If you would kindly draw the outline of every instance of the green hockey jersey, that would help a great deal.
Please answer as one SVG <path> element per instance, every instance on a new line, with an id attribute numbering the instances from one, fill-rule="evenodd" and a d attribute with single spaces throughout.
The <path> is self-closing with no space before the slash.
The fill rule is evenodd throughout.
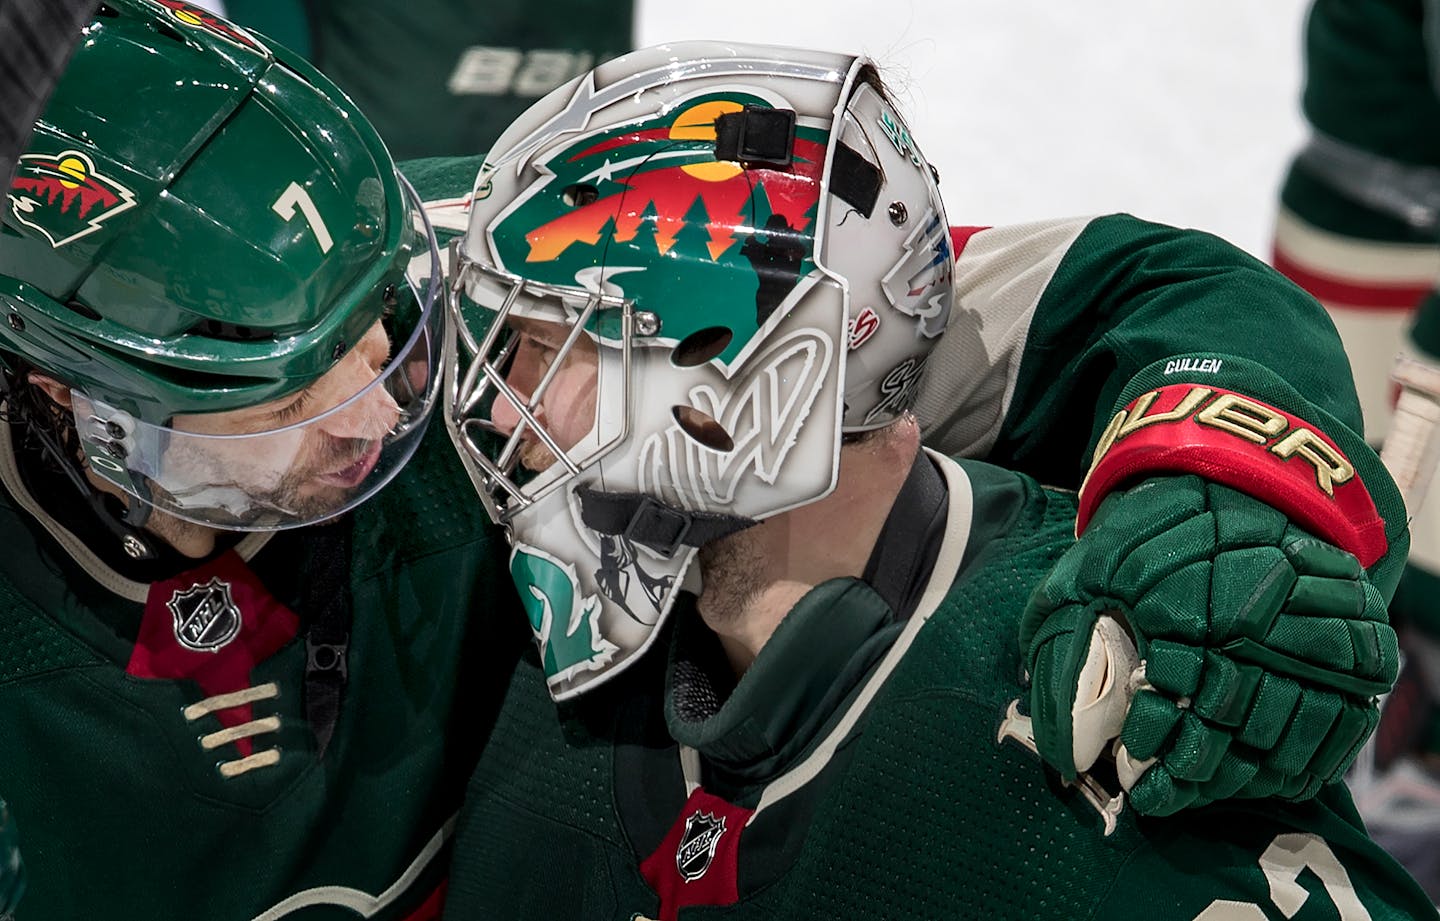
<path id="1" fill-rule="evenodd" d="M 41 489 L 9 461 L 0 525 L 8 530 L 0 587 L 10 601 L 0 629 L 0 788 L 18 819 L 31 884 L 19 920 L 76 917 L 232 918 L 333 917 L 424 918 L 438 910 L 444 829 L 497 706 L 526 708 L 535 733 L 555 730 L 554 713 L 539 684 L 503 694 L 487 682 L 509 680 L 524 622 L 470 491 L 437 426 L 404 474 L 352 517 L 347 585 L 354 601 L 346 698 L 323 760 L 305 711 L 303 679 L 312 654 L 302 638 L 321 556 L 315 529 L 245 539 L 182 585 L 173 571 L 135 580 L 99 549 L 104 533 L 77 533 L 46 510 L 68 484 Z M 1223 371 L 1227 383 L 1320 426 L 1346 453 L 1388 520 L 1395 507 L 1375 460 L 1353 434 L 1359 423 L 1332 339 L 1307 298 L 1274 284 L 1253 261 L 1212 239 L 1117 217 L 957 235 L 965 321 L 948 334 L 926 384 L 930 438 L 1030 468 L 1049 481 L 1075 485 L 1112 412 L 1155 381 L 1205 382 Z M 462 230 L 476 159 L 406 165 L 445 236 Z M 203 648 L 235 628 L 237 655 L 171 649 L 183 634 Z M 523 733 L 508 721 L 491 746 L 498 764 Z M 1403 524 L 1394 524 L 1377 572 L 1403 548 Z M 251 632 L 244 613 L 253 603 L 267 628 Z M 524 759 L 532 772 L 551 771 L 549 759 Z M 494 841 L 523 853 L 527 839 Z M 476 784 L 493 771 L 488 754 Z"/>
<path id="2" fill-rule="evenodd" d="M 1085 775 L 1066 787 L 1040 765 L 1030 736 L 1014 625 L 1032 586 L 1071 542 L 1076 497 L 984 463 L 922 455 L 915 468 L 939 484 L 940 505 L 903 490 L 881 539 L 895 543 L 876 579 L 822 582 L 792 609 L 738 683 L 693 607 L 675 611 L 663 652 L 555 717 L 535 658 L 519 662 L 461 815 L 446 918 L 809 919 L 813 918 L 1178 919 L 1182 921 L 1421 918 L 1437 916 L 1421 891 L 1364 833 L 1342 786 L 1305 803 L 1236 802 L 1153 820 L 1126 811 L 1112 779 Z"/>
<path id="3" fill-rule="evenodd" d="M 245 536 L 211 560 L 187 561 L 162 546 L 159 560 L 130 560 L 73 486 L 0 424 L 0 598 L 0 787 L 14 817 L 29 882 L 16 921 L 104 918 L 224 921 L 363 918 L 424 921 L 440 912 L 453 818 L 499 695 L 493 679 L 526 644 L 523 618 L 506 565 L 504 542 L 488 523 L 439 420 L 433 419 L 415 456 L 383 491 L 335 523 Z M 322 758 L 317 730 L 327 721 L 316 703 L 338 664 L 347 671 L 338 714 Z M 336 605 L 349 609 L 346 650 L 310 627 Z M 418 176 L 420 194 L 430 194 L 429 176 Z"/>
<path id="4" fill-rule="evenodd" d="M 1311 137 L 1291 161 L 1282 186 L 1274 240 L 1274 265 L 1327 305 L 1345 343 L 1365 410 L 1369 437 L 1378 444 L 1389 430 L 1394 386 L 1390 377 L 1397 352 L 1440 355 L 1440 292 L 1435 281 L 1440 270 L 1440 6 L 1430 0 L 1314 0 L 1306 23 L 1303 110 L 1311 129 Z M 1440 636 L 1440 610 L 1433 601 L 1440 593 L 1440 503 L 1433 490 L 1425 503 L 1414 512 L 1411 562 L 1392 604 L 1391 615 L 1433 637 Z"/>
<path id="5" fill-rule="evenodd" d="M 18 824 L 29 884 L 17 921 L 95 918 L 208 919 L 346 918 L 422 919 L 436 916 L 442 896 L 450 823 L 480 740 L 473 731 L 496 692 L 486 687 L 486 654 L 502 645 L 493 631 L 481 646 L 479 628 L 521 622 L 499 552 L 469 494 L 442 427 L 435 425 L 416 456 L 393 483 L 341 523 L 247 537 L 216 559 L 145 582 L 123 574 L 115 539 L 82 518 L 78 492 L 58 476 L 16 466 L 7 430 L 0 443 L 0 532 L 8 549 L 0 566 L 0 740 L 0 781 Z M 351 610 L 346 681 L 337 721 L 322 759 L 307 701 L 307 665 L 326 652 L 307 645 L 307 621 L 328 594 L 349 591 Z M 349 544 L 337 571 L 330 555 Z"/>
<path id="6" fill-rule="evenodd" d="M 481 154 L 523 110 L 554 87 L 631 48 L 634 23 L 634 0 L 556 0 L 540 10 L 522 2 L 484 3 L 441 0 L 225 0 L 225 13 L 238 23 L 251 27 L 304 55 L 353 98 L 376 127 L 396 157 Z"/>
<path id="7" fill-rule="evenodd" d="M 1312 4 L 1305 31 L 1306 75 L 1302 101 L 1305 117 L 1319 134 L 1398 164 L 1432 166 L 1440 165 L 1440 90 L 1435 82 L 1440 53 L 1434 43 L 1440 26 L 1431 0 L 1317 0 Z M 1418 208 L 1428 204 L 1423 196 L 1412 202 Z M 1420 189 L 1398 189 L 1394 192 L 1415 194 Z M 1418 214 L 1411 227 L 1418 230 L 1421 222 Z M 1432 234 L 1435 228 L 1433 214 L 1429 221 Z"/>
<path id="8" fill-rule="evenodd" d="M 1042 492 L 1030 480 L 982 467 L 967 467 L 993 497 L 966 519 L 961 543 L 987 562 L 965 569 L 929 626 L 936 643 L 897 639 L 925 619 L 897 618 L 854 585 L 823 586 L 776 634 L 807 640 L 761 653 L 777 664 L 715 694 L 676 692 L 675 667 L 658 652 L 591 699 L 555 712 L 533 661 L 517 666 L 501 717 L 470 787 L 452 878 L 450 917 L 657 917 L 678 909 L 683 917 L 1122 917 L 1281 917 L 1304 901 L 1321 917 L 1358 899 L 1380 918 L 1425 911 L 1423 897 L 1360 830 L 1342 790 L 1306 806 L 1240 805 L 1158 822 L 1118 815 L 1105 787 L 1060 790 L 1026 746 L 1022 711 L 1007 725 L 1010 704 L 1022 698 L 1015 622 L 1035 581 L 1067 547 L 1077 508 L 1074 497 Z M 1374 578 L 1389 590 L 1407 541 L 1397 493 L 1359 433 L 1360 418 L 1343 353 L 1319 305 L 1256 261 L 1213 237 L 1118 216 L 954 232 L 960 312 L 929 364 L 918 409 L 928 442 L 958 453 L 996 458 L 1058 486 L 1078 487 L 1091 463 L 1139 431 L 1163 432 L 1167 421 L 1126 410 L 1151 393 L 1240 393 L 1252 398 L 1269 436 L 1234 426 L 1223 431 L 1284 467 L 1286 488 L 1315 499 L 1333 485 L 1314 460 L 1273 451 L 1284 436 L 1318 429 L 1344 459 L 1345 482 L 1364 485 Z M 1205 882 L 1171 895 L 1149 882 L 1156 869 L 1213 852 L 1224 858 Z M 695 728 L 675 718 L 683 700 L 738 700 L 758 708 Z M 712 908 L 662 901 L 706 878 L 719 892 Z M 1274 908 L 1267 883 L 1279 865 L 1305 892 Z M 438 224 L 465 229 L 464 193 L 430 211 Z M 673 612 L 672 658 L 694 629 L 693 612 Z M 1197 448 L 1219 434 L 1196 429 L 1176 440 Z M 1183 457 L 1152 472 L 1197 472 Z M 431 160 L 407 168 L 418 173 L 456 168 Z M 1079 856 L 1054 873 L 1049 863 L 1074 849 Z M 876 685 L 881 660 L 906 649 Z M 1169 407 L 1159 414 L 1178 424 L 1196 421 Z M 1328 513 L 1342 530 L 1351 516 L 1336 505 Z M 1251 836 L 1233 834 L 1237 815 L 1255 828 Z M 855 624 L 827 615 L 855 609 Z M 1119 413 L 1122 438 L 1106 436 Z"/>

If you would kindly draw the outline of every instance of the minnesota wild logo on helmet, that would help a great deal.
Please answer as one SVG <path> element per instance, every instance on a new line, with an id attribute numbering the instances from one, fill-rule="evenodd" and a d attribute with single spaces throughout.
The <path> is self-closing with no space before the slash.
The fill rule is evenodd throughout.
<path id="1" fill-rule="evenodd" d="M 490 229 L 503 265 L 532 279 L 572 286 L 600 267 L 632 298 L 653 310 L 685 291 L 685 309 L 664 313 L 663 335 L 654 341 L 669 345 L 706 326 L 725 326 L 734 333 L 730 345 L 716 357 L 723 366 L 734 359 L 774 308 L 814 266 L 814 231 L 829 131 L 798 125 L 789 169 L 746 168 L 739 162 L 717 159 L 717 121 L 750 107 L 773 108 L 773 102 L 745 92 L 708 92 L 687 99 L 667 114 L 588 135 L 536 165 L 542 175 Z"/>
<path id="2" fill-rule="evenodd" d="M 136 198 L 131 190 L 116 180 L 99 172 L 90 156 L 77 150 L 67 149 L 54 153 L 29 153 L 19 157 L 9 196 L 12 213 L 18 222 L 40 232 L 57 248 L 100 230 L 103 222 L 134 206 Z"/>
<path id="3" fill-rule="evenodd" d="M 205 9 L 179 0 L 153 0 L 154 3 L 168 11 L 172 19 L 187 27 L 200 28 L 230 43 L 261 54 L 269 54 L 268 49 L 251 33 L 217 16 Z"/>

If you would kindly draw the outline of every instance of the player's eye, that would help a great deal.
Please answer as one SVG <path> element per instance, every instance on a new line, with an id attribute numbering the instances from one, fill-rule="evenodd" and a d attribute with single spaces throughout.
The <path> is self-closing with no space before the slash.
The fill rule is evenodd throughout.
<path id="1" fill-rule="evenodd" d="M 312 400 L 310 388 L 306 388 L 298 393 L 292 401 L 274 412 L 273 417 L 282 424 L 286 424 L 299 420 Z"/>

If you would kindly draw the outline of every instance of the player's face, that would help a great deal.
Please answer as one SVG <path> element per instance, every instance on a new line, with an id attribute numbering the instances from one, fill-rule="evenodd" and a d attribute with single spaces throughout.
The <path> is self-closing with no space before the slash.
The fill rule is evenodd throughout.
<path id="1" fill-rule="evenodd" d="M 593 339 L 582 333 L 565 355 L 534 410 L 537 420 L 561 449 L 568 452 L 594 427 L 596 415 L 596 383 L 598 371 L 598 351 Z M 509 322 L 517 338 L 515 349 L 505 380 L 522 401 L 528 402 L 555 361 L 571 330 L 561 323 L 513 317 Z M 527 469 L 540 472 L 556 462 L 555 454 L 527 426 L 522 438 L 519 459 Z M 491 411 L 492 421 L 499 431 L 508 436 L 516 430 L 522 418 L 514 404 L 502 394 L 496 398 Z"/>
<path id="2" fill-rule="evenodd" d="M 366 478 L 380 458 L 381 440 L 400 420 L 400 409 L 385 387 L 373 387 L 361 398 L 327 415 L 377 379 L 389 356 L 392 342 L 378 321 L 334 367 L 301 391 L 276 400 L 233 411 L 175 416 L 170 425 L 177 431 L 208 435 L 244 435 L 272 431 L 314 419 L 289 438 L 268 438 L 263 440 L 207 441 L 205 465 L 226 470 L 222 480 L 250 494 L 268 506 L 302 513 L 337 508 Z"/>

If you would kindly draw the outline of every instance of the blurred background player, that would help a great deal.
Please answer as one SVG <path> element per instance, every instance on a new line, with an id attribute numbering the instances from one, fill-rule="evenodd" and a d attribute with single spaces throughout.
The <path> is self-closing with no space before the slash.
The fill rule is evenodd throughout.
<path id="1" fill-rule="evenodd" d="M 395 158 L 484 153 L 500 132 L 534 100 L 597 64 L 632 47 L 636 0 L 558 0 L 542 9 L 521 0 L 482 3 L 475 0 L 210 0 L 201 4 L 262 33 L 310 60 L 353 99 L 373 122 Z"/>
<path id="2" fill-rule="evenodd" d="M 19 846 L 19 834 L 8 808 L 4 803 L 0 801 L 0 918 L 9 921 L 14 917 L 14 912 L 25 889 L 25 874 L 22 856 Z"/>
<path id="3" fill-rule="evenodd" d="M 419 204 L 363 115 L 314 68 L 252 33 L 180 3 L 111 0 L 99 6 L 16 167 L 0 218 L 0 375 L 0 545 L 0 786 L 23 836 L 28 887 L 16 914 L 21 921 L 112 917 L 230 921 L 328 913 L 420 921 L 440 912 L 450 825 L 483 732 L 487 651 L 517 650 L 492 632 L 483 651 L 474 644 L 491 609 L 513 603 L 509 585 L 493 601 L 486 593 L 503 570 L 478 509 L 452 500 L 465 479 L 441 428 L 427 426 L 438 390 L 445 319 L 437 246 Z M 456 699 L 469 700 L 462 729 Z"/>
<path id="4" fill-rule="evenodd" d="M 1315 0 L 1305 31 L 1306 78 L 1302 103 L 1313 136 L 1292 162 L 1283 186 L 1274 243 L 1274 265 L 1324 303 L 1344 341 L 1362 401 L 1367 438 L 1378 445 L 1389 431 L 1395 386 L 1390 377 L 1396 354 L 1403 352 L 1434 365 L 1440 362 L 1440 85 L 1440 4 L 1423 0 Z M 1440 641 L 1440 498 L 1432 488 L 1427 502 L 1413 510 L 1411 555 L 1390 610 L 1409 661 L 1375 740 L 1377 776 L 1368 774 L 1357 786 L 1357 799 L 1375 836 L 1407 863 L 1435 897 L 1440 898 L 1440 780 Z"/>

